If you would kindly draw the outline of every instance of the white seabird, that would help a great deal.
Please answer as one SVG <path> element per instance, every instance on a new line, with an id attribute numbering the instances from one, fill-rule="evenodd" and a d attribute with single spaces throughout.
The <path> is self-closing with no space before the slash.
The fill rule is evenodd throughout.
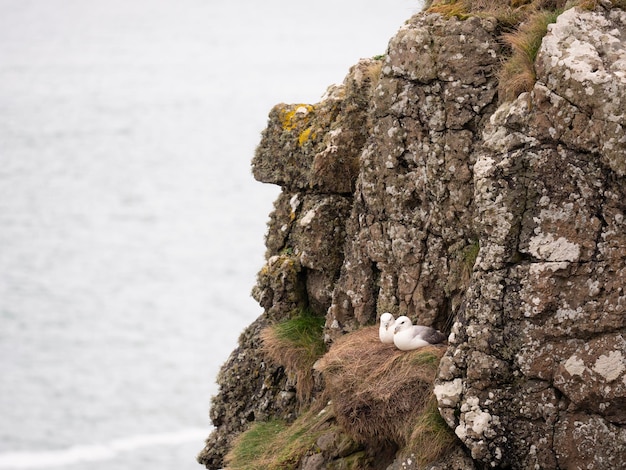
<path id="1" fill-rule="evenodd" d="M 379 336 L 381 342 L 387 344 L 394 344 L 394 331 L 395 321 L 393 315 L 390 313 L 386 312 L 381 315 L 380 319 Z"/>
<path id="2" fill-rule="evenodd" d="M 395 320 L 395 325 L 393 339 L 395 346 L 399 349 L 405 351 L 413 350 L 422 347 L 443 342 L 446 338 L 444 334 L 431 327 L 419 325 L 413 325 L 410 319 L 404 315 Z"/>

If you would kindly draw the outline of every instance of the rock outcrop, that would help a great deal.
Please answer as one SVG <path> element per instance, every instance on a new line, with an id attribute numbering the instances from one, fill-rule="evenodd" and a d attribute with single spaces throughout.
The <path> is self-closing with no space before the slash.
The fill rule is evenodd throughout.
<path id="1" fill-rule="evenodd" d="M 625 198 L 626 127 L 626 13 L 622 10 L 587 12 L 572 9 L 561 14 L 544 39 L 537 60 L 537 82 L 531 92 L 501 106 L 490 118 L 473 170 L 480 250 L 461 314 L 453 327 L 450 350 L 442 363 L 436 388 L 442 413 L 471 452 L 473 458 L 492 465 L 520 468 L 620 468 L 626 464 L 626 343 L 623 336 L 626 326 L 626 227 L 624 223 Z"/>
<path id="2" fill-rule="evenodd" d="M 613 469 L 626 465 L 626 12 L 609 4 L 589 11 L 571 7 L 548 28 L 535 62 L 536 82 L 531 90 L 506 103 L 498 102 L 498 72 L 506 53 L 497 21 L 483 14 L 462 20 L 424 12 L 410 19 L 390 42 L 385 58 L 363 60 L 353 67 L 342 85 L 331 88 L 319 104 L 277 105 L 272 111 L 252 166 L 256 179 L 283 187 L 268 227 L 266 264 L 252 293 L 266 311 L 245 333 L 219 376 L 220 394 L 214 398 L 211 417 L 216 427 L 198 460 L 209 468 L 219 468 L 231 442 L 252 421 L 278 417 L 292 421 L 299 413 L 292 379 L 282 368 L 268 363 L 258 351 L 260 327 L 289 318 L 304 307 L 326 319 L 325 340 L 329 345 L 339 337 L 373 323 L 386 310 L 451 334 L 433 386 L 440 413 L 460 441 L 447 462 L 434 463 L 434 468 L 470 468 Z M 390 468 L 420 468 L 414 461 L 397 459 Z M 314 468 L 325 468 L 322 457 Z"/>

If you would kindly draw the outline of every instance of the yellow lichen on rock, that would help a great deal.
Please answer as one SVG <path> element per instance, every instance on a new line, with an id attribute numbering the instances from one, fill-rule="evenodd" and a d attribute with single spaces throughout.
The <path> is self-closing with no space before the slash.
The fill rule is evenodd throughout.
<path id="1" fill-rule="evenodd" d="M 297 104 L 287 106 L 281 110 L 280 115 L 281 122 L 283 130 L 290 131 L 297 127 L 298 123 L 302 118 L 306 118 L 313 111 L 314 107 L 308 104 Z"/>
<path id="2" fill-rule="evenodd" d="M 311 139 L 315 138 L 316 134 L 312 132 L 312 127 L 308 127 L 308 128 L 301 132 L 298 138 L 298 143 L 301 148 L 306 142 L 307 142 Z"/>

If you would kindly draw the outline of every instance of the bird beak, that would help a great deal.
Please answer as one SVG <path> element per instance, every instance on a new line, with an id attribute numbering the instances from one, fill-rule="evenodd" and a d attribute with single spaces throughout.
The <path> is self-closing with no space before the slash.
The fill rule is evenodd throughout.
<path id="1" fill-rule="evenodd" d="M 399 326 L 396 326 L 394 329 L 394 334 L 398 332 L 399 328 Z"/>

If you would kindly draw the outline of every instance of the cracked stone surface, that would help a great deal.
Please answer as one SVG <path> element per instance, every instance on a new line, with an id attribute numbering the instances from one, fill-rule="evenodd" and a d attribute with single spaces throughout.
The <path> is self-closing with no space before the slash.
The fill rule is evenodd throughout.
<path id="1" fill-rule="evenodd" d="M 472 18 L 466 21 L 444 20 L 438 15 L 419 15 L 405 25 L 390 43 L 388 57 L 372 99 L 372 127 L 369 140 L 360 157 L 360 167 L 351 215 L 347 225 L 348 241 L 340 277 L 334 289 L 333 302 L 327 317 L 327 338 L 332 338 L 375 320 L 380 312 L 389 311 L 397 315 L 407 315 L 420 322 L 446 330 L 461 301 L 470 269 L 467 253 L 476 242 L 474 192 L 472 174 L 476 146 L 475 131 L 483 126 L 486 116 L 495 109 L 496 93 L 495 73 L 499 63 L 499 47 L 491 20 Z"/>
<path id="2" fill-rule="evenodd" d="M 491 116 L 474 169 L 475 197 L 480 237 L 480 250 L 462 313 L 456 320 L 448 354 L 443 362 L 436 390 L 443 415 L 470 451 L 473 458 L 493 466 L 510 466 L 514 468 L 618 468 L 626 463 L 626 354 L 624 336 L 626 325 L 626 232 L 624 224 L 626 189 L 624 178 L 626 155 L 625 141 L 626 51 L 623 40 L 626 34 L 626 14 L 623 10 L 584 12 L 572 8 L 560 16 L 543 41 L 537 61 L 538 80 L 532 92 L 502 106 Z"/>
<path id="3" fill-rule="evenodd" d="M 242 431 L 250 419 L 294 416 L 298 409 L 292 385 L 281 370 L 267 366 L 257 354 L 259 326 L 289 318 L 297 308 L 306 307 L 326 319 L 325 340 L 330 344 L 339 336 L 375 322 L 385 310 L 449 333 L 449 345 L 434 385 L 441 415 L 460 441 L 451 456 L 431 468 L 609 469 L 626 467 L 626 34 L 626 11 L 599 7 L 596 11 L 566 10 L 548 30 L 536 60 L 537 81 L 532 91 L 498 105 L 496 76 L 504 53 L 495 19 L 472 17 L 463 21 L 425 12 L 412 17 L 391 40 L 385 60 L 363 60 L 317 104 L 279 104 L 273 109 L 252 165 L 256 179 L 283 187 L 268 226 L 266 262 L 252 293 L 265 312 L 242 337 L 240 345 L 220 375 L 220 391 L 211 414 L 216 427 L 200 459 L 209 468 L 218 468 L 233 436 Z M 399 457 L 390 468 L 416 468 L 413 459 Z M 236 383 L 242 373 L 254 379 Z"/>

